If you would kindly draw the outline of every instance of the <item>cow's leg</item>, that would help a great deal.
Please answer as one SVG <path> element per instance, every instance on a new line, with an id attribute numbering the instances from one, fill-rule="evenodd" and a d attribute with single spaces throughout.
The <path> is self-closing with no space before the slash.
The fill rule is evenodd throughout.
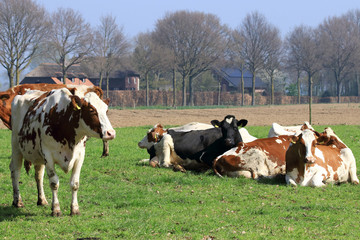
<path id="1" fill-rule="evenodd" d="M 19 183 L 21 170 L 22 164 L 22 154 L 13 147 L 11 161 L 9 166 L 11 173 L 12 182 L 13 188 L 13 201 L 12 205 L 19 208 L 23 207 L 24 205 L 22 201 L 19 189 Z"/>
<path id="2" fill-rule="evenodd" d="M 325 177 L 324 173 L 320 172 L 318 172 L 315 174 L 314 175 L 309 183 L 311 183 L 310 186 L 317 187 L 321 187 L 325 186 L 324 181 L 323 183 L 324 179 L 324 175 Z"/>
<path id="3" fill-rule="evenodd" d="M 155 144 L 156 153 L 159 157 L 159 162 L 160 166 L 166 167 L 170 167 L 171 163 L 171 152 L 174 148 L 174 145 L 172 137 L 169 135 L 164 135 L 163 139 L 159 142 L 160 143 Z"/>
<path id="4" fill-rule="evenodd" d="M 59 203 L 58 197 L 59 179 L 56 173 L 54 168 L 54 164 L 52 162 L 48 161 L 46 165 L 46 171 L 48 175 L 49 179 L 50 187 L 52 191 L 52 216 L 61 216 L 60 204 Z"/>
<path id="5" fill-rule="evenodd" d="M 296 182 L 287 174 L 286 174 L 285 178 L 287 185 L 297 186 Z"/>
<path id="6" fill-rule="evenodd" d="M 35 179 L 37 184 L 38 194 L 38 198 L 37 205 L 43 206 L 44 205 L 48 205 L 48 203 L 47 201 L 44 193 L 43 182 L 44 173 L 45 165 L 36 165 L 34 166 L 35 170 Z"/>
<path id="7" fill-rule="evenodd" d="M 357 176 L 356 163 L 356 161 L 351 151 L 350 162 L 349 171 L 350 179 L 351 183 L 355 184 L 359 184 L 359 180 Z"/>
<path id="8" fill-rule="evenodd" d="M 101 157 L 105 157 L 109 156 L 109 143 L 108 141 L 104 141 L 103 139 L 103 152 Z"/>
<path id="9" fill-rule="evenodd" d="M 72 195 L 71 210 L 70 215 L 80 215 L 79 207 L 77 198 L 77 194 L 79 187 L 79 185 L 80 173 L 84 158 L 85 157 L 80 157 L 80 159 L 76 161 L 75 162 L 73 168 L 71 177 L 70 181 L 70 185 L 72 193 Z M 83 155 L 85 154 L 84 152 Z"/>

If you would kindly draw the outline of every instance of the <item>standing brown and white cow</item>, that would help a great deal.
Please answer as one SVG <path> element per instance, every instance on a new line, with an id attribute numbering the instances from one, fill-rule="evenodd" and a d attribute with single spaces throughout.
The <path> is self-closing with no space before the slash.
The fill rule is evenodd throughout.
<path id="1" fill-rule="evenodd" d="M 0 118 L 3 122 L 5 126 L 11 130 L 11 104 L 15 96 L 25 94 L 29 90 L 33 90 L 50 91 L 54 89 L 64 88 L 75 89 L 75 94 L 79 96 L 79 97 L 83 97 L 86 93 L 90 92 L 94 92 L 101 98 L 103 98 L 103 92 L 101 88 L 96 86 L 78 85 L 53 84 L 40 83 L 38 84 L 24 84 L 15 86 L 7 90 L 0 93 L 0 101 L 1 99 L 0 108 Z M 109 155 L 109 146 L 107 141 L 103 141 L 103 150 L 102 157 L 105 157 Z"/>
<path id="2" fill-rule="evenodd" d="M 230 177 L 236 177 L 243 176 L 247 178 L 251 178 L 256 179 L 260 177 L 273 177 L 279 174 L 285 174 L 285 154 L 290 144 L 290 136 L 281 136 L 277 137 L 258 139 L 248 143 L 241 142 L 235 147 L 229 150 L 216 158 L 213 165 L 214 172 L 220 177 L 224 175 Z"/>
<path id="3" fill-rule="evenodd" d="M 319 187 L 323 186 L 327 183 L 340 183 L 349 181 L 355 184 L 359 184 L 359 180 L 356 174 L 356 162 L 352 152 L 334 133 L 330 128 L 326 128 L 324 132 L 321 134 L 309 129 L 303 130 L 299 136 L 293 136 L 291 145 L 286 153 L 286 180 L 287 184 L 305 186 Z"/>
<path id="4" fill-rule="evenodd" d="M 79 214 L 79 210 L 77 198 L 77 192 L 79 188 L 79 183 L 80 171 L 84 160 L 85 152 L 85 143 L 88 137 L 93 137 L 100 138 L 107 141 L 115 138 L 115 132 L 106 114 L 108 108 L 107 104 L 102 101 L 96 93 L 92 92 L 87 93 L 82 97 L 76 96 L 74 88 L 71 92 L 67 87 L 46 92 L 34 90 L 29 91 L 23 95 L 17 95 L 14 99 L 12 105 L 12 154 L 10 166 L 13 189 L 13 205 L 17 207 L 23 207 L 23 203 L 19 191 L 19 184 L 20 172 L 23 158 L 32 163 L 35 167 L 35 178 L 37 183 L 38 193 L 38 205 L 46 205 L 47 203 L 43 189 L 43 176 L 45 167 L 49 180 L 51 189 L 53 194 L 52 203 L 52 215 L 57 216 L 61 214 L 59 201 L 57 196 L 59 185 L 59 179 L 55 171 L 55 164 L 58 164 L 64 172 L 72 171 L 70 182 L 72 191 L 71 214 Z"/>

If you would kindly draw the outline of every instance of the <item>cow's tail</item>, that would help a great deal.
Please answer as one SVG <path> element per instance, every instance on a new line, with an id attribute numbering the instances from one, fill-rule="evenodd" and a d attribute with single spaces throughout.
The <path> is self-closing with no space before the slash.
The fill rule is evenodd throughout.
<path id="1" fill-rule="evenodd" d="M 27 174 L 29 175 L 29 171 L 31 167 L 31 165 L 32 165 L 30 161 L 24 160 L 24 167 L 25 169 Z"/>
<path id="2" fill-rule="evenodd" d="M 216 158 L 214 161 L 213 165 L 213 169 L 215 173 L 218 177 L 223 178 L 223 176 L 218 172 L 221 172 L 221 170 L 219 166 L 217 166 L 217 162 L 219 158 Z"/>

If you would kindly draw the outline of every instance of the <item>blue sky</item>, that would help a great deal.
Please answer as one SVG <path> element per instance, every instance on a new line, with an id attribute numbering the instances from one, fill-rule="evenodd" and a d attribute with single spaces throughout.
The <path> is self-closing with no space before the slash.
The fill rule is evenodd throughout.
<path id="1" fill-rule="evenodd" d="M 124 32 L 128 37 L 134 37 L 139 33 L 153 30 L 157 20 L 163 18 L 166 12 L 171 12 L 179 10 L 201 11 L 207 13 L 212 13 L 218 16 L 223 23 L 233 28 L 237 27 L 248 13 L 255 11 L 262 13 L 268 21 L 278 27 L 282 35 L 284 36 L 295 27 L 303 24 L 314 27 L 318 26 L 324 19 L 330 16 L 338 16 L 348 11 L 356 8 L 360 9 L 360 0 L 256 0 L 247 1 L 241 0 L 172 0 L 134 0 L 130 1 L 120 0 L 104 0 L 100 1 L 78 0 L 37 0 L 37 2 L 45 7 L 50 12 L 55 11 L 58 7 L 71 8 L 80 12 L 86 20 L 93 26 L 98 26 L 100 17 L 110 14 L 116 17 L 118 25 L 123 26 Z"/>

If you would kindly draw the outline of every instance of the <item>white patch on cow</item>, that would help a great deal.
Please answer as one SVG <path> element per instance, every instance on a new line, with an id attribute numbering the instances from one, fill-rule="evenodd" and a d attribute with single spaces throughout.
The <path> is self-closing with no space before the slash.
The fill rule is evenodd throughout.
<path id="1" fill-rule="evenodd" d="M 314 140 L 315 142 L 315 136 L 313 132 L 311 130 L 307 129 L 302 132 L 302 139 L 303 139 L 305 144 L 306 154 L 305 158 L 312 159 L 310 158 L 314 158 L 314 157 L 311 150 L 312 150 L 313 145 L 312 144 Z"/>
<path id="2" fill-rule="evenodd" d="M 233 122 L 234 118 L 232 117 L 228 117 L 230 118 L 226 118 L 225 121 L 230 124 Z"/>
<path id="3" fill-rule="evenodd" d="M 274 140 L 277 142 L 275 143 L 282 144 L 282 140 L 278 139 Z"/>
<path id="4" fill-rule="evenodd" d="M 320 159 L 325 163 L 325 159 L 323 153 L 320 149 L 316 148 L 315 149 L 315 156 L 319 158 Z"/>
<path id="5" fill-rule="evenodd" d="M 240 134 L 243 142 L 246 143 L 251 142 L 257 139 L 258 138 L 254 137 L 251 135 L 249 133 L 245 128 L 240 128 L 239 131 Z"/>

